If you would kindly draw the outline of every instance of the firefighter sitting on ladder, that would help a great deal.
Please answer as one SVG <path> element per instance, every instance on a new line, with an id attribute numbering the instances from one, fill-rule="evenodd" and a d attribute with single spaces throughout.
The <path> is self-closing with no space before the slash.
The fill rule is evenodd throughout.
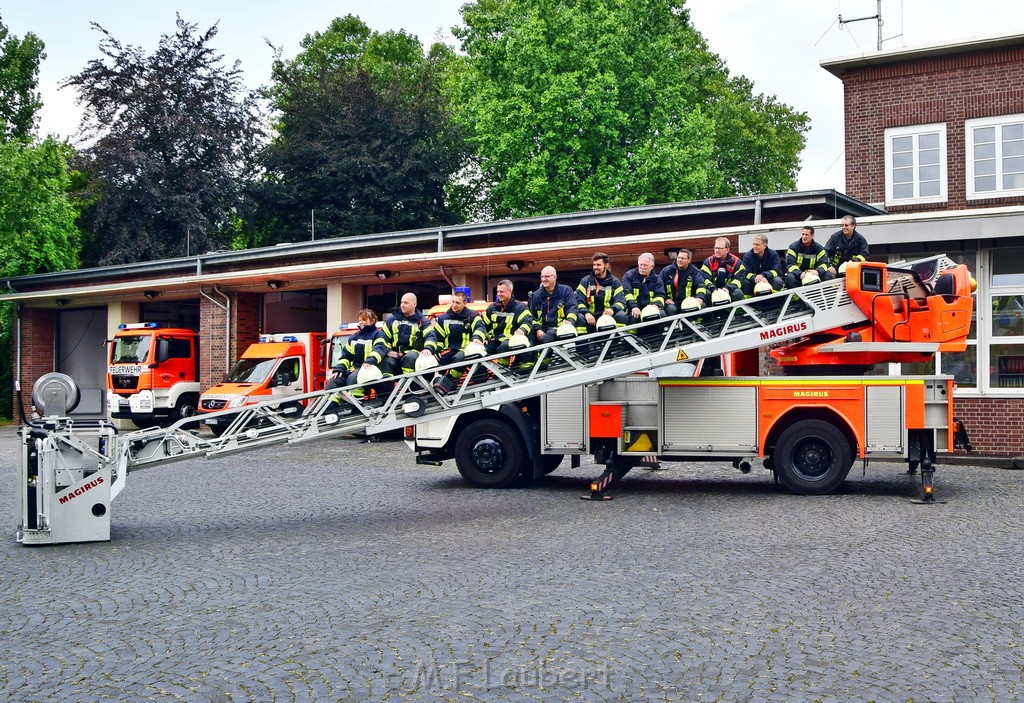
<path id="1" fill-rule="evenodd" d="M 665 291 L 661 278 L 653 271 L 655 263 L 654 255 L 650 253 L 642 253 L 637 260 L 637 267 L 627 271 L 622 279 L 626 304 L 632 322 L 636 322 L 649 317 L 664 317 Z"/>
<path id="2" fill-rule="evenodd" d="M 666 300 L 665 309 L 667 315 L 674 315 L 681 311 L 698 309 L 708 304 L 706 282 L 703 274 L 697 266 L 692 263 L 692 251 L 681 247 L 674 262 L 663 268 L 659 275 L 666 290 Z"/>
<path id="3" fill-rule="evenodd" d="M 827 270 L 828 260 L 824 247 L 814 241 L 814 226 L 803 226 L 800 239 L 792 243 L 786 253 L 785 260 L 786 273 L 785 278 L 786 287 L 791 289 L 824 281 L 831 280 L 835 277 Z"/>
<path id="4" fill-rule="evenodd" d="M 627 322 L 625 294 L 621 281 L 610 272 L 609 256 L 601 251 L 592 256 L 592 274 L 583 277 L 576 289 L 576 293 L 584 306 L 583 321 L 586 325 L 579 328 L 581 333 L 587 332 L 592 333 L 603 327 L 624 326 Z M 607 322 L 604 317 L 610 318 Z"/>
<path id="5" fill-rule="evenodd" d="M 450 307 L 431 324 L 425 335 L 421 357 L 435 356 L 440 365 L 456 363 L 464 359 L 484 355 L 486 351 L 484 344 L 486 337 L 483 319 L 477 312 L 466 307 L 468 300 L 467 294 L 461 290 L 456 290 L 452 295 Z M 463 372 L 457 369 L 451 369 L 434 379 L 433 385 L 438 392 L 444 394 L 450 392 Z"/>
<path id="6" fill-rule="evenodd" d="M 507 352 L 513 349 L 524 349 L 530 346 L 529 334 L 533 326 L 533 318 L 526 304 L 515 299 L 513 295 L 513 282 L 504 278 L 496 286 L 496 300 L 488 306 L 481 316 L 487 336 L 486 349 L 488 355 Z M 527 363 L 529 359 L 518 353 L 515 358 L 517 365 Z M 512 360 L 509 356 L 497 362 L 507 364 Z"/>
<path id="7" fill-rule="evenodd" d="M 388 352 L 380 367 L 387 378 L 414 371 L 417 358 L 423 345 L 423 335 L 426 324 L 425 318 L 417 308 L 417 296 L 409 291 L 401 297 L 399 308 L 386 318 L 382 330 L 388 346 Z"/>
<path id="8" fill-rule="evenodd" d="M 541 272 L 541 286 L 531 294 L 528 307 L 533 319 L 533 335 L 538 344 L 549 343 L 562 336 L 574 336 L 583 316 L 583 306 L 575 292 L 566 285 L 557 283 L 557 270 L 551 266 L 545 266 Z M 559 331 L 559 327 L 567 323 L 565 334 Z M 573 327 L 572 331 L 568 333 L 568 326 Z"/>
<path id="9" fill-rule="evenodd" d="M 743 300 L 742 284 L 743 268 L 740 259 L 730 252 L 731 243 L 727 237 L 720 237 L 714 240 L 713 255 L 704 260 L 701 270 L 706 279 L 709 302 L 713 305 Z"/>
<path id="10" fill-rule="evenodd" d="M 387 345 L 382 331 L 376 327 L 377 317 L 375 312 L 369 309 L 361 309 L 357 314 L 358 330 L 347 339 L 341 353 L 339 363 L 332 368 L 335 374 L 326 384 L 327 390 L 358 384 L 362 385 L 352 391 L 353 398 L 365 398 L 366 389 L 364 386 L 384 377 L 379 367 L 387 352 Z M 332 394 L 327 409 L 336 410 L 342 406 L 342 397 L 338 394 Z M 379 399 L 386 398 L 390 391 L 384 387 L 391 384 L 383 384 L 375 386 Z"/>

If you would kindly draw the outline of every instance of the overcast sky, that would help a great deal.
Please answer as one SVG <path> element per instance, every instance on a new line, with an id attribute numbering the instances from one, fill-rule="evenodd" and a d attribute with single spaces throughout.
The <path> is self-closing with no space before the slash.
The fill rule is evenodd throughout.
<path id="1" fill-rule="evenodd" d="M 101 25 L 120 41 L 152 50 L 162 34 L 173 33 L 176 11 L 203 30 L 219 21 L 219 33 L 212 45 L 230 62 L 239 59 L 251 88 L 268 82 L 272 52 L 266 41 L 283 48 L 286 59 L 296 55 L 303 35 L 325 29 L 333 17 L 356 14 L 373 30 L 405 29 L 426 44 L 438 38 L 455 45 L 449 27 L 462 22 L 459 10 L 464 0 L 319 0 L 175 0 L 167 4 L 122 0 L 0 0 L 0 17 L 13 34 L 20 37 L 31 30 L 46 43 L 46 58 L 41 66 L 40 87 L 44 102 L 40 131 L 66 136 L 75 131 L 79 115 L 71 93 L 56 88 L 63 79 L 81 70 L 90 59 L 98 58 L 99 33 L 90 28 L 90 21 Z M 798 183 L 798 189 L 844 188 L 842 97 L 841 82 L 819 66 L 821 60 L 876 51 L 877 25 L 873 19 L 838 26 L 838 17 L 848 20 L 876 15 L 877 0 L 688 0 L 693 23 L 733 73 L 751 78 L 757 90 L 811 115 L 811 126 Z M 882 0 L 884 49 L 890 50 L 975 37 L 1024 33 L 1024 3 L 1018 0 Z"/>

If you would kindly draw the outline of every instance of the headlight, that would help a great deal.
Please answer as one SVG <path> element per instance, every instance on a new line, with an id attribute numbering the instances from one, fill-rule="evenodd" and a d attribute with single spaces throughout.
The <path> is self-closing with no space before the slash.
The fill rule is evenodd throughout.
<path id="1" fill-rule="evenodd" d="M 235 408 L 240 407 L 245 404 L 246 396 L 241 395 L 232 397 L 230 401 L 226 404 L 226 408 Z"/>

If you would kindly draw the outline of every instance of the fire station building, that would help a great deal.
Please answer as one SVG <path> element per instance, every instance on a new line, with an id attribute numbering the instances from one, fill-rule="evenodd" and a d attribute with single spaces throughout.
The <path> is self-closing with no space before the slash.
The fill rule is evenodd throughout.
<path id="1" fill-rule="evenodd" d="M 974 323 L 967 353 L 939 355 L 929 364 L 891 368 L 888 372 L 954 374 L 957 380 L 956 413 L 966 423 L 977 453 L 1008 458 L 1024 457 L 1024 104 L 1024 34 L 842 57 L 821 63 L 844 84 L 847 195 L 830 190 L 762 195 L 588 212 L 298 243 L 245 251 L 216 252 L 169 260 L 10 278 L 0 281 L 1 298 L 15 302 L 13 374 L 25 391 L 43 374 L 57 370 L 75 378 L 83 396 L 76 413 L 88 417 L 104 416 L 105 342 L 121 323 L 148 321 L 193 328 L 200 334 L 200 382 L 204 389 L 219 381 L 240 353 L 262 333 L 328 331 L 352 320 L 361 306 L 388 313 L 405 292 L 416 292 L 424 309 L 455 287 L 468 287 L 474 299 L 491 299 L 498 280 L 511 279 L 520 300 L 539 285 L 540 268 L 552 264 L 571 288 L 590 270 L 591 255 L 600 250 L 610 255 L 614 274 L 621 276 L 643 251 L 655 254 L 659 267 L 669 263 L 680 246 L 692 249 L 696 260 L 709 256 L 715 237 L 729 237 L 738 256 L 749 249 L 753 233 L 767 233 L 772 248 L 785 252 L 807 221 L 815 225 L 819 242 L 836 230 L 843 215 L 853 214 L 877 261 L 898 261 L 940 253 L 967 264 L 978 280 Z"/>

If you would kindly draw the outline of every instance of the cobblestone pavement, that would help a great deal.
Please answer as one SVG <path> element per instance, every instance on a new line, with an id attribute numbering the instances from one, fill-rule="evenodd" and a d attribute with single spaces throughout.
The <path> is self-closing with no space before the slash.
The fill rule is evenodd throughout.
<path id="1" fill-rule="evenodd" d="M 401 441 L 361 444 L 350 438 L 133 472 L 113 507 L 112 542 L 30 548 L 16 545 L 16 442 L 13 428 L 0 428 L 0 504 L 9 528 L 0 546 L 0 700 L 7 701 L 730 701 L 1011 701 L 1023 695 L 1024 472 L 966 466 L 940 467 L 935 484 L 946 505 L 912 505 L 919 485 L 894 464 L 873 464 L 864 477 L 857 466 L 842 493 L 824 497 L 797 497 L 776 486 L 761 467 L 745 477 L 730 467 L 669 464 L 666 472 L 633 471 L 608 503 L 579 501 L 597 467 L 561 468 L 540 488 L 494 491 L 469 488 L 453 467 L 419 468 Z"/>

